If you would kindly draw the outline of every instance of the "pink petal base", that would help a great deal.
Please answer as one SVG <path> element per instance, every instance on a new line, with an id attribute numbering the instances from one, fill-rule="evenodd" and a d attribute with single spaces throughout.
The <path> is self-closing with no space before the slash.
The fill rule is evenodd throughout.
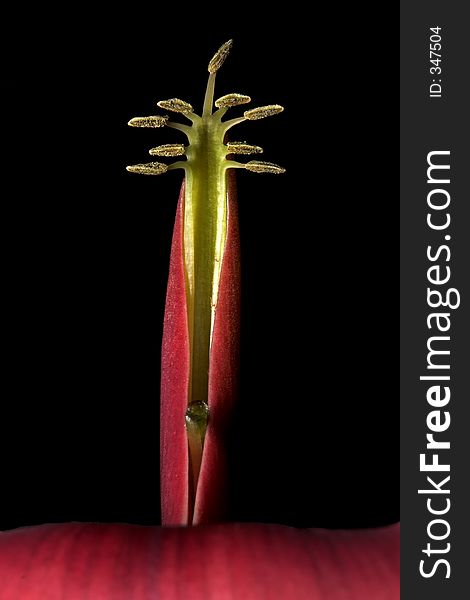
<path id="1" fill-rule="evenodd" d="M 186 600 L 391 600 L 399 599 L 399 526 L 357 531 L 300 530 L 278 525 L 243 524 L 225 524 L 185 528 L 165 528 L 130 525 L 72 523 L 25 528 L 0 533 L 0 600 L 172 600 L 178 598 Z"/>

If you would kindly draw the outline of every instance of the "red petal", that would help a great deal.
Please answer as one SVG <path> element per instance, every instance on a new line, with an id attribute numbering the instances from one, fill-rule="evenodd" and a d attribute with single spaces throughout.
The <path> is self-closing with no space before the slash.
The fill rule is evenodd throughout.
<path id="1" fill-rule="evenodd" d="M 212 340 L 210 358 L 208 403 L 210 414 L 206 435 L 194 511 L 193 524 L 214 522 L 223 518 L 226 504 L 227 474 L 225 445 L 226 433 L 238 388 L 240 321 L 240 244 L 238 222 L 238 209 L 236 195 L 235 175 L 233 170 L 229 170 L 227 180 L 228 202 L 228 225 L 226 242 L 220 280 L 218 300 Z"/>
<path id="2" fill-rule="evenodd" d="M 236 524 L 215 525 L 191 528 L 162 528 L 127 525 L 68 524 L 64 525 L 48 525 L 0 533 L 0 600 L 148 600 L 184 598 L 190 600 L 340 600 L 399 600 L 399 526 L 360 531 L 300 530 L 276 525 Z"/>
<path id="3" fill-rule="evenodd" d="M 183 249 L 184 182 L 183 181 L 178 204 L 172 242 L 162 344 L 161 393 L 160 438 L 160 472 L 162 524 L 188 524 L 188 445 L 185 424 L 185 413 L 187 408 L 190 365 L 190 357 Z"/>

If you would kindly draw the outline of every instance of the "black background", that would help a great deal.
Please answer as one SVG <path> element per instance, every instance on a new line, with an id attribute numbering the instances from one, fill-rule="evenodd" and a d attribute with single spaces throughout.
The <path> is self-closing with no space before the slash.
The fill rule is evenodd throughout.
<path id="1" fill-rule="evenodd" d="M 238 179 L 243 272 L 241 394 L 230 443 L 232 496 L 231 520 L 275 522 L 299 526 L 360 527 L 392 523 L 399 519 L 399 452 L 395 235 L 398 133 L 394 86 L 396 62 L 384 29 L 371 29 L 369 11 L 341 12 L 341 22 L 319 13 L 314 21 L 299 13 L 255 15 L 249 7 L 232 7 L 242 15 L 196 26 L 190 12 L 133 6 L 124 14 L 75 7 L 66 14 L 28 14 L 28 20 L 7 21 L 2 78 L 2 184 L 4 373 L 2 377 L 0 528 L 45 522 L 85 520 L 159 524 L 159 364 L 164 302 L 172 228 L 181 179 L 179 170 L 156 179 L 127 174 L 125 165 L 148 160 L 148 147 L 182 139 L 174 130 L 133 130 L 125 125 L 132 116 L 156 113 L 155 100 L 179 96 L 200 110 L 205 87 L 207 62 L 221 43 L 232 37 L 235 45 L 217 80 L 217 95 L 233 92 L 250 94 L 254 106 L 276 102 L 287 107 L 282 115 L 238 127 L 236 138 L 263 146 L 264 158 L 285 166 L 288 173 L 280 177 L 240 172 Z"/>

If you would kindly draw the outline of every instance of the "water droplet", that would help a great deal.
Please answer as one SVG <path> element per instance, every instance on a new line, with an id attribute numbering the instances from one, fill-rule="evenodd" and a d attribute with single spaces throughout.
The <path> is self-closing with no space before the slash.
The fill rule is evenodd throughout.
<path id="1" fill-rule="evenodd" d="M 187 428 L 195 429 L 199 431 L 203 435 L 207 426 L 209 415 L 209 408 L 207 403 L 203 401 L 194 401 L 189 404 L 185 414 L 186 424 Z"/>

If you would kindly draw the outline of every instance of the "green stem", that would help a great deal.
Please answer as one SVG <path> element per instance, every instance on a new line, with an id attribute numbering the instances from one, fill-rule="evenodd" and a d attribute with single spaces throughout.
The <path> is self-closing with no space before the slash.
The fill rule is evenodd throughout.
<path id="1" fill-rule="evenodd" d="M 231 128 L 236 125 L 246 120 L 246 118 L 244 117 L 239 117 L 223 122 L 224 130 L 224 132 L 226 132 Z"/>
<path id="2" fill-rule="evenodd" d="M 209 75 L 204 101 L 202 117 L 207 117 L 211 115 L 212 111 L 214 96 L 215 83 L 216 73 L 209 73 Z"/>
<path id="3" fill-rule="evenodd" d="M 211 337 L 221 263 L 225 238 L 226 191 L 223 146 L 220 141 L 220 130 L 210 117 L 203 119 L 197 130 L 197 138 L 188 151 L 188 161 L 191 173 L 187 180 L 187 190 L 185 200 L 185 261 L 188 278 L 190 296 L 188 304 L 190 311 L 189 315 L 191 347 L 191 370 L 189 402 L 207 401 L 208 393 L 208 375 Z"/>
<path id="4" fill-rule="evenodd" d="M 176 122 L 170 121 L 166 123 L 166 126 L 181 131 L 186 134 L 189 138 L 192 131 L 192 127 L 190 125 L 186 125 Z"/>

